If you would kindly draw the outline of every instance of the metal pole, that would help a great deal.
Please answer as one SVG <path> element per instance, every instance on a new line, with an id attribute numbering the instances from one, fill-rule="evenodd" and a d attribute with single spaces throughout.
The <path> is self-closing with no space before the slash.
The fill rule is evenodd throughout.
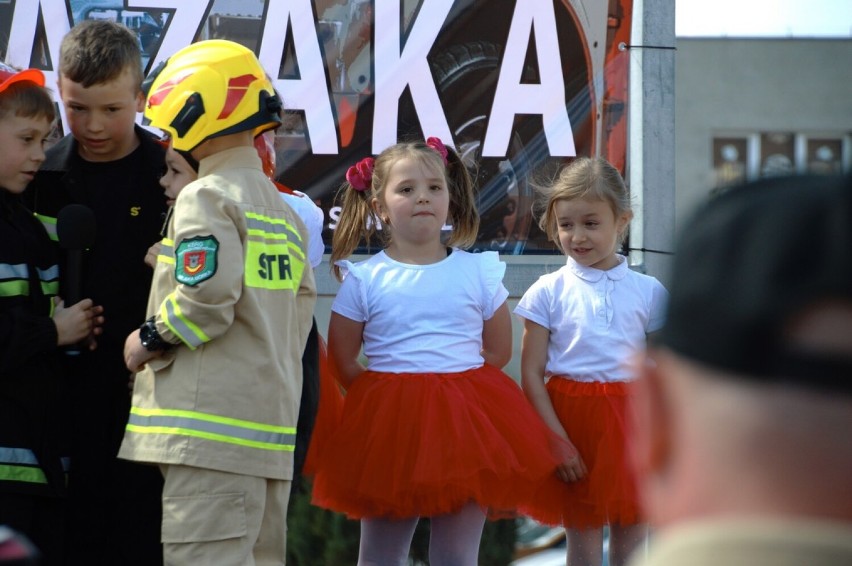
<path id="1" fill-rule="evenodd" d="M 628 177 L 634 201 L 636 215 L 631 228 L 631 247 L 641 249 L 631 253 L 631 263 L 639 270 L 654 276 L 667 285 L 671 256 L 661 252 L 671 252 L 674 238 L 675 202 L 675 107 L 675 0 L 634 0 L 634 24 L 631 45 L 626 47 L 630 53 L 631 80 L 629 105 L 630 119 Z"/>

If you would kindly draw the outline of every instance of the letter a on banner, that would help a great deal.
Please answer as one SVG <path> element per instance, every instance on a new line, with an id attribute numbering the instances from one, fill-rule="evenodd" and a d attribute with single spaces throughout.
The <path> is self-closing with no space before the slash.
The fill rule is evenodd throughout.
<path id="1" fill-rule="evenodd" d="M 401 50 L 400 0 L 375 0 L 375 44 L 374 49 L 375 105 L 372 152 L 377 154 L 387 147 L 397 142 L 397 131 L 399 99 L 408 85 L 415 110 L 421 123 L 429 126 L 423 128 L 426 136 L 437 136 L 444 140 L 452 140 L 450 129 L 426 58 L 453 4 L 453 0 L 432 0 L 421 4 L 416 19 L 411 25 L 405 45 Z"/>
<path id="2" fill-rule="evenodd" d="M 306 125 L 309 133 L 312 152 L 316 154 L 338 154 L 337 132 L 326 82 L 325 66 L 320 49 L 310 0 L 269 1 L 262 41 L 259 51 L 259 60 L 265 69 L 277 72 L 280 67 L 286 38 L 284 32 L 289 21 L 293 36 L 293 44 L 300 71 L 300 79 L 283 79 L 272 77 L 287 109 L 304 109 Z"/>
<path id="3" fill-rule="evenodd" d="M 12 19 L 13 24 L 10 29 L 7 49 L 6 62 L 25 69 L 30 66 L 38 22 L 40 7 L 46 33 L 47 52 L 53 64 L 54 70 L 44 70 L 46 84 L 53 88 L 57 84 L 58 74 L 55 69 L 59 62 L 59 49 L 62 38 L 70 29 L 70 20 L 66 5 L 64 0 L 34 0 L 26 1 L 18 0 L 15 4 Z M 60 104 L 59 109 L 61 117 L 64 124 L 64 106 Z"/>
<path id="4" fill-rule="evenodd" d="M 564 77 L 558 49 L 558 39 L 553 0 L 517 0 L 496 89 L 492 110 L 483 146 L 483 157 L 502 157 L 506 155 L 515 116 L 519 114 L 542 115 L 544 131 L 551 157 L 576 155 L 573 133 L 566 107 Z M 521 81 L 530 35 L 534 37 L 541 84 L 522 84 Z"/>

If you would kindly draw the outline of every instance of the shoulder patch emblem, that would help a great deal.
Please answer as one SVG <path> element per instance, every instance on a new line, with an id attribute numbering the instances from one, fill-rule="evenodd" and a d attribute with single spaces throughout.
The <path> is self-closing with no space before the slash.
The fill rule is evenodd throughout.
<path id="1" fill-rule="evenodd" d="M 212 277 L 217 269 L 218 242 L 214 236 L 200 236 L 182 240 L 175 251 L 175 276 L 177 281 L 185 285 L 194 286 Z"/>

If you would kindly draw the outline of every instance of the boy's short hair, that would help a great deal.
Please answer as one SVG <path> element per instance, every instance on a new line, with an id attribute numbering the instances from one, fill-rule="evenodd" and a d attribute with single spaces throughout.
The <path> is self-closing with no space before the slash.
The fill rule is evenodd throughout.
<path id="1" fill-rule="evenodd" d="M 102 84 L 118 78 L 126 69 L 130 69 L 135 79 L 134 83 L 141 89 L 142 77 L 140 41 L 132 30 L 121 24 L 107 20 L 86 20 L 73 27 L 70 32 L 63 37 L 60 48 L 59 67 L 59 74 L 87 88 L 97 84 Z"/>
<path id="2" fill-rule="evenodd" d="M 0 62 L 0 121 L 10 115 L 32 118 L 44 117 L 49 123 L 55 119 L 55 105 L 48 89 L 44 87 L 44 76 L 40 71 L 33 69 L 20 71 Z"/>

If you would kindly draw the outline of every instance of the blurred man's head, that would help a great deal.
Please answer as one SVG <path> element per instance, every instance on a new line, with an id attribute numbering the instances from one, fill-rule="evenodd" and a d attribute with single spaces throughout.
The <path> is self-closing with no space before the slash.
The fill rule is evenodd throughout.
<path id="1" fill-rule="evenodd" d="M 735 188 L 705 205 L 684 228 L 676 249 L 668 320 L 657 342 L 692 360 L 762 382 L 784 382 L 852 395 L 852 342 L 844 349 L 832 339 L 818 341 L 804 329 L 821 318 L 818 313 L 852 308 L 852 183 L 849 177 L 807 176 L 769 179 Z M 852 331 L 844 337 L 852 341 Z"/>
<path id="2" fill-rule="evenodd" d="M 846 477 L 852 468 L 852 444 L 847 439 L 852 423 L 852 177 L 805 176 L 768 179 L 735 188 L 702 206 L 685 225 L 676 246 L 667 323 L 652 343 L 638 388 L 636 458 L 645 505 L 651 519 L 663 523 L 688 516 L 738 513 L 819 516 L 852 520 L 852 498 Z"/>

